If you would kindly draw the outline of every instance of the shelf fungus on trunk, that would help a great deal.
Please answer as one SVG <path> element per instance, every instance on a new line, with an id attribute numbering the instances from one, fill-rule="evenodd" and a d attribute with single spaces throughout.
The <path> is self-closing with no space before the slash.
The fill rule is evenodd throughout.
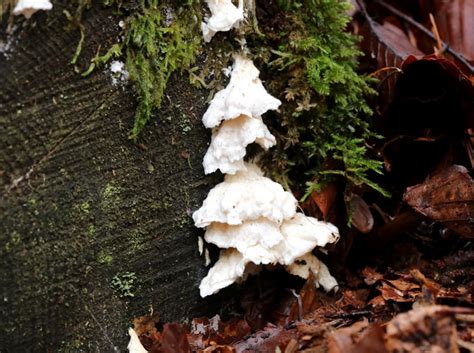
<path id="1" fill-rule="evenodd" d="M 270 132 L 260 116 L 269 110 L 277 110 L 281 102 L 266 91 L 259 77 L 259 72 L 251 60 L 241 55 L 236 55 L 229 83 L 226 88 L 216 93 L 203 117 L 203 124 L 208 128 L 213 128 L 211 144 L 204 158 L 203 164 L 206 175 L 219 169 L 222 173 L 231 174 L 245 170 L 244 160 L 247 146 L 252 143 L 256 143 L 266 150 L 273 146 L 276 142 L 275 138 Z"/>
<path id="2" fill-rule="evenodd" d="M 219 170 L 226 174 L 223 182 L 217 185 L 210 191 L 201 208 L 192 214 L 196 227 L 206 228 L 204 239 L 222 249 L 218 260 L 200 284 L 200 295 L 204 297 L 215 293 L 231 284 L 245 280 L 248 275 L 258 272 L 262 265 L 283 265 L 289 273 L 308 278 L 312 273 L 316 283 L 328 291 L 337 287 L 337 282 L 330 274 L 328 268 L 311 253 L 314 249 L 335 242 L 339 239 L 338 229 L 332 225 L 296 212 L 298 203 L 294 196 L 279 184 L 266 177 L 257 165 L 244 162 L 247 145 L 257 142 L 265 151 L 275 144 L 276 140 L 262 120 L 262 115 L 269 110 L 277 110 L 281 102 L 267 92 L 259 78 L 260 73 L 251 60 L 242 54 L 236 54 L 234 60 L 230 80 L 226 88 L 216 93 L 202 119 L 204 126 L 213 129 L 211 144 L 204 158 L 203 165 L 206 174 Z M 227 17 L 235 13 L 235 7 L 230 1 L 207 0 L 212 15 L 207 24 L 203 24 L 204 40 L 209 42 L 215 32 L 214 21 L 221 23 L 226 21 L 216 19 L 224 15 L 224 6 L 228 6 Z M 224 30 L 230 30 L 234 25 L 229 21 Z M 238 7 L 243 11 L 241 0 Z"/>
<path id="3" fill-rule="evenodd" d="M 34 13 L 40 10 L 52 10 L 52 3 L 48 0 L 19 0 L 16 4 L 15 8 L 13 10 L 13 15 L 21 15 L 25 16 L 28 20 Z"/>
<path id="4" fill-rule="evenodd" d="M 233 283 L 244 279 L 248 274 L 248 266 L 255 268 L 255 265 L 283 265 L 300 276 L 304 274 L 303 269 L 296 273 L 302 257 L 313 256 L 319 267 L 314 266 L 310 267 L 318 283 L 328 290 L 332 289 L 338 284 L 323 265 L 310 252 L 317 247 L 323 247 L 338 240 L 339 236 L 337 228 L 331 224 L 323 222 L 296 212 L 297 202 L 291 193 L 283 190 L 282 186 L 265 177 L 256 165 L 246 164 L 247 171 L 241 171 L 234 175 L 227 175 L 224 181 L 211 190 L 203 205 L 193 216 L 196 226 L 206 227 L 205 240 L 223 249 L 217 262 L 202 281 L 200 287 L 201 296 L 208 296 Z M 318 268 L 322 269 L 319 273 Z"/>
<path id="5" fill-rule="evenodd" d="M 215 172 L 218 168 L 222 173 L 233 174 L 240 170 L 245 170 L 244 161 L 247 146 L 252 143 L 256 143 L 266 150 L 273 146 L 276 142 L 275 138 L 270 132 L 260 117 L 249 117 L 245 115 L 241 115 L 231 120 L 224 121 L 219 127 L 214 129 L 212 136 L 211 143 L 204 157 L 203 164 L 206 175 Z"/>
<path id="6" fill-rule="evenodd" d="M 146 353 L 148 352 L 143 346 L 137 334 L 134 329 L 130 328 L 129 329 L 129 334 L 130 338 L 129 343 L 127 347 L 129 353 Z"/>
<path id="7" fill-rule="evenodd" d="M 239 0 L 239 4 L 237 8 L 230 0 L 205 0 L 211 13 L 211 17 L 207 19 L 207 22 L 202 22 L 201 28 L 205 42 L 210 42 L 215 34 L 220 31 L 228 31 L 239 26 L 240 22 L 244 20 L 244 11 L 243 0 Z"/>
<path id="8" fill-rule="evenodd" d="M 230 81 L 226 88 L 216 93 L 203 117 L 203 123 L 208 128 L 213 128 L 219 125 L 222 120 L 227 120 L 234 119 L 242 115 L 257 118 L 261 116 L 269 110 L 276 110 L 281 105 L 281 101 L 269 94 L 265 89 L 259 77 L 259 71 L 250 59 L 241 55 L 236 55 L 234 61 Z"/>

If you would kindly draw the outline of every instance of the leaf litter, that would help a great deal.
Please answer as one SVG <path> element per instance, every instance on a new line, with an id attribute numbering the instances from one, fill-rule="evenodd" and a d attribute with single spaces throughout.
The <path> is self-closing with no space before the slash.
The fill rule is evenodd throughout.
<path id="1" fill-rule="evenodd" d="M 338 225 L 342 239 L 326 253 L 318 253 L 338 279 L 339 289 L 335 292 L 325 293 L 315 287 L 313 277 L 305 281 L 289 276 L 280 269 L 267 268 L 241 285 L 235 285 L 216 298 L 224 306 L 230 296 L 234 305 L 213 317 L 194 318 L 187 324 L 168 323 L 162 326 L 157 315 L 135 318 L 134 329 L 147 352 L 171 353 L 198 352 L 315 352 L 343 353 L 440 352 L 473 352 L 474 348 L 474 191 L 472 176 L 473 161 L 474 99 L 472 61 L 474 30 L 472 14 L 473 1 L 373 1 L 359 1 L 351 28 L 363 37 L 361 48 L 366 55 L 361 61 L 360 68 L 379 78 L 377 106 L 379 131 L 385 138 L 374 145 L 384 162 L 385 174 L 376 181 L 392 194 L 390 200 L 365 187 L 348 189 L 343 181 L 335 181 L 314 192 L 300 206 L 307 215 L 324 219 Z"/>

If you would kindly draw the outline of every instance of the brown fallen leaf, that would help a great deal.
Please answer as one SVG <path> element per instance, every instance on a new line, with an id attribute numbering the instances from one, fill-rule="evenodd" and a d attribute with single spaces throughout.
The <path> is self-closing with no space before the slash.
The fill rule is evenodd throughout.
<path id="1" fill-rule="evenodd" d="M 377 288 L 380 290 L 382 296 L 385 301 L 390 300 L 397 302 L 414 302 L 417 298 L 421 296 L 421 291 L 420 286 L 414 285 L 418 290 L 402 290 L 395 287 L 389 284 L 389 281 L 383 281 L 381 286 Z"/>
<path id="2" fill-rule="evenodd" d="M 469 60 L 474 60 L 474 42 L 472 39 L 474 35 L 474 0 L 454 0 L 446 1 L 440 0 L 430 1 L 429 11 L 434 15 L 438 30 L 442 39 L 453 48 L 463 54 Z"/>
<path id="3" fill-rule="evenodd" d="M 372 229 L 374 225 L 374 219 L 369 207 L 365 201 L 359 196 L 353 193 L 350 200 L 350 208 L 352 220 L 352 225 L 356 228 L 362 233 L 369 233 Z"/>
<path id="4" fill-rule="evenodd" d="M 374 353 L 386 353 L 387 351 L 384 344 L 383 329 L 377 324 L 369 326 L 367 319 L 360 321 L 348 327 L 339 329 L 333 332 L 328 338 L 328 353 L 365 353 L 369 352 Z"/>
<path id="5" fill-rule="evenodd" d="M 369 285 L 372 285 L 379 281 L 380 281 L 384 278 L 383 275 L 377 272 L 373 269 L 369 267 L 365 267 L 362 272 L 362 273 L 364 277 L 364 282 Z"/>
<path id="6" fill-rule="evenodd" d="M 220 346 L 221 351 L 222 350 L 226 349 L 222 347 L 229 345 L 242 339 L 246 336 L 250 335 L 251 329 L 245 320 L 235 318 L 225 322 L 221 321 L 219 316 L 217 315 L 210 319 L 206 318 L 194 318 L 191 324 L 191 331 L 188 336 L 188 340 L 192 349 L 195 350 L 203 349 L 212 343 L 214 346 Z"/>
<path id="7" fill-rule="evenodd" d="M 296 329 L 291 329 L 287 330 L 281 327 L 271 326 L 267 326 L 262 330 L 245 339 L 234 344 L 233 347 L 237 353 L 275 352 L 278 347 L 283 353 L 291 339 L 296 338 L 297 334 Z"/>
<path id="8" fill-rule="evenodd" d="M 161 336 L 161 345 L 160 349 L 155 352 L 159 353 L 187 353 L 191 352 L 191 350 L 187 338 L 187 334 L 185 329 L 181 325 L 174 323 L 169 324 L 165 324 Z M 150 351 L 151 353 L 155 351 Z"/>
<path id="9" fill-rule="evenodd" d="M 158 313 L 154 313 L 153 315 L 145 315 L 134 319 L 133 322 L 134 329 L 140 339 L 143 346 L 149 351 L 153 349 L 153 347 L 157 347 L 160 345 L 161 335 L 157 329 L 157 325 L 160 320 Z"/>
<path id="10" fill-rule="evenodd" d="M 458 353 L 459 349 L 457 343 L 456 327 L 454 318 L 454 314 L 473 313 L 473 309 L 461 308 L 455 308 L 444 306 L 427 306 L 414 309 L 406 313 L 399 314 L 387 324 L 386 333 L 386 346 L 389 352 L 394 352 L 401 353 L 405 352 L 416 353 L 436 353 L 440 352 L 453 353 Z"/>
<path id="11" fill-rule="evenodd" d="M 330 216 L 334 210 L 335 205 L 337 197 L 338 189 L 336 183 L 333 182 L 324 187 L 320 192 L 315 191 L 311 193 L 311 198 L 313 202 L 317 205 L 322 214 L 324 219 L 328 221 L 332 220 Z"/>
<path id="12" fill-rule="evenodd" d="M 429 178 L 424 183 L 407 188 L 403 200 L 420 213 L 434 220 L 442 223 L 448 228 L 465 237 L 474 238 L 474 183 L 466 168 L 458 165 L 454 165 Z"/>

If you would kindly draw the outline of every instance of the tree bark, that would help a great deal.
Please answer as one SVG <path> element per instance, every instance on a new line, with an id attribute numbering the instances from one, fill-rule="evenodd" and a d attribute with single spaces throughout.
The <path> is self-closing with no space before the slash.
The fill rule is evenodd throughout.
<path id="1" fill-rule="evenodd" d="M 207 271 L 197 249 L 197 235 L 202 232 L 194 228 L 190 215 L 201 203 L 216 177 L 205 178 L 201 164 L 211 134 L 200 123 L 208 92 L 197 90 L 189 85 L 186 76 L 175 75 L 169 84 L 163 106 L 143 132 L 138 145 L 126 138 L 132 126 L 136 103 L 130 89 L 112 85 L 110 74 L 106 68 L 99 68 L 87 78 L 75 73 L 70 63 L 79 39 L 79 30 L 65 31 L 67 22 L 62 10 L 74 11 L 74 6 L 63 1 L 54 3 L 53 11 L 37 13 L 27 22 L 16 17 L 14 34 L 7 35 L 3 20 L 1 40 L 12 45 L 10 50 L 0 54 L 0 278 L 0 352 L 109 352 L 125 350 L 130 319 L 151 310 L 160 314 L 163 321 L 179 320 L 211 310 L 210 303 L 199 299 L 198 284 Z M 79 66 L 85 69 L 100 46 L 102 53 L 118 41 L 120 16 L 96 4 L 83 15 L 86 36 Z M 134 272 L 136 279 L 129 290 L 112 280 Z"/>

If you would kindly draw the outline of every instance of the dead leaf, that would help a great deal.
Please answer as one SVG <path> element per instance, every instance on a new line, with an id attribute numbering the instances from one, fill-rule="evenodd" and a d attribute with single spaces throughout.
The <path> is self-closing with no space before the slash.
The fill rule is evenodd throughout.
<path id="1" fill-rule="evenodd" d="M 165 324 L 161 336 L 161 348 L 160 353 L 186 353 L 191 352 L 189 344 L 187 338 L 186 330 L 180 325 L 175 323 Z"/>
<path id="2" fill-rule="evenodd" d="M 420 213 L 436 221 L 442 222 L 445 226 L 465 237 L 474 238 L 474 183 L 466 168 L 458 165 L 454 165 L 429 178 L 423 183 L 407 188 L 403 200 Z"/>
<path id="3" fill-rule="evenodd" d="M 400 353 L 404 352 L 417 353 L 434 353 L 443 352 L 458 353 L 459 349 L 456 342 L 457 338 L 454 318 L 454 314 L 463 312 L 472 313 L 472 309 L 456 308 L 441 306 L 427 306 L 414 309 L 406 313 L 399 314 L 387 324 L 386 337 L 386 346 L 389 352 L 395 352 Z"/>
<path id="4" fill-rule="evenodd" d="M 294 329 L 286 330 L 282 327 L 268 326 L 262 330 L 243 340 L 233 345 L 236 353 L 245 353 L 268 352 L 275 352 L 278 347 L 283 353 L 292 338 L 296 338 L 296 332 Z"/>
<path id="5" fill-rule="evenodd" d="M 330 216 L 334 209 L 337 197 L 338 189 L 336 183 L 333 182 L 327 185 L 319 192 L 315 191 L 311 193 L 311 198 L 316 205 L 317 205 L 323 216 L 326 221 L 330 220 Z"/>
<path id="6" fill-rule="evenodd" d="M 316 300 L 317 296 L 317 292 L 314 279 L 314 277 L 311 273 L 310 276 L 301 290 L 299 294 L 295 294 L 296 298 L 291 307 L 290 311 L 288 315 L 287 322 L 291 322 L 293 321 L 300 320 L 308 313 L 315 309 L 317 305 Z"/>
<path id="7" fill-rule="evenodd" d="M 377 288 L 380 290 L 382 296 L 385 301 L 390 300 L 397 302 L 414 302 L 415 298 L 406 291 L 403 291 L 390 285 L 390 284 L 385 281 L 383 281 L 381 286 Z M 418 291 L 418 294 L 421 295 L 421 291 Z"/>
<path id="8" fill-rule="evenodd" d="M 352 220 L 352 224 L 362 233 L 368 233 L 372 230 L 374 223 L 374 219 L 369 207 L 365 201 L 359 196 L 353 193 L 350 200 L 350 208 Z"/>
<path id="9" fill-rule="evenodd" d="M 338 329 L 329 336 L 328 341 L 328 353 L 365 353 L 369 352 L 374 353 L 386 353 L 387 351 L 384 346 L 383 329 L 378 325 L 374 325 L 368 326 L 368 322 L 366 319 L 356 323 L 349 327 Z"/>
<path id="10" fill-rule="evenodd" d="M 159 316 L 156 312 L 152 315 L 146 315 L 138 317 L 133 320 L 134 329 L 138 336 L 141 342 L 145 349 L 151 351 L 160 345 L 161 336 L 157 329 L 157 326 L 160 320 Z"/>
<path id="11" fill-rule="evenodd" d="M 451 0 L 449 1 L 437 0 L 435 1 L 430 1 L 430 12 L 434 15 L 438 30 L 442 39 L 453 48 L 464 55 L 469 60 L 474 60 L 474 42 L 472 39 L 474 35 L 474 0 Z"/>
<path id="12" fill-rule="evenodd" d="M 216 346 L 224 347 L 240 340 L 251 333 L 251 329 L 247 322 L 244 320 L 236 318 L 226 322 L 221 321 L 219 316 L 217 315 L 210 319 L 206 318 L 194 318 L 191 325 L 191 332 L 188 336 L 188 338 L 190 345 L 193 350 L 199 350 L 211 344 Z"/>
<path id="13" fill-rule="evenodd" d="M 362 272 L 362 273 L 364 277 L 364 282 L 369 285 L 372 285 L 379 281 L 380 281 L 383 279 L 383 275 L 377 272 L 373 269 L 369 267 L 365 267 Z"/>

